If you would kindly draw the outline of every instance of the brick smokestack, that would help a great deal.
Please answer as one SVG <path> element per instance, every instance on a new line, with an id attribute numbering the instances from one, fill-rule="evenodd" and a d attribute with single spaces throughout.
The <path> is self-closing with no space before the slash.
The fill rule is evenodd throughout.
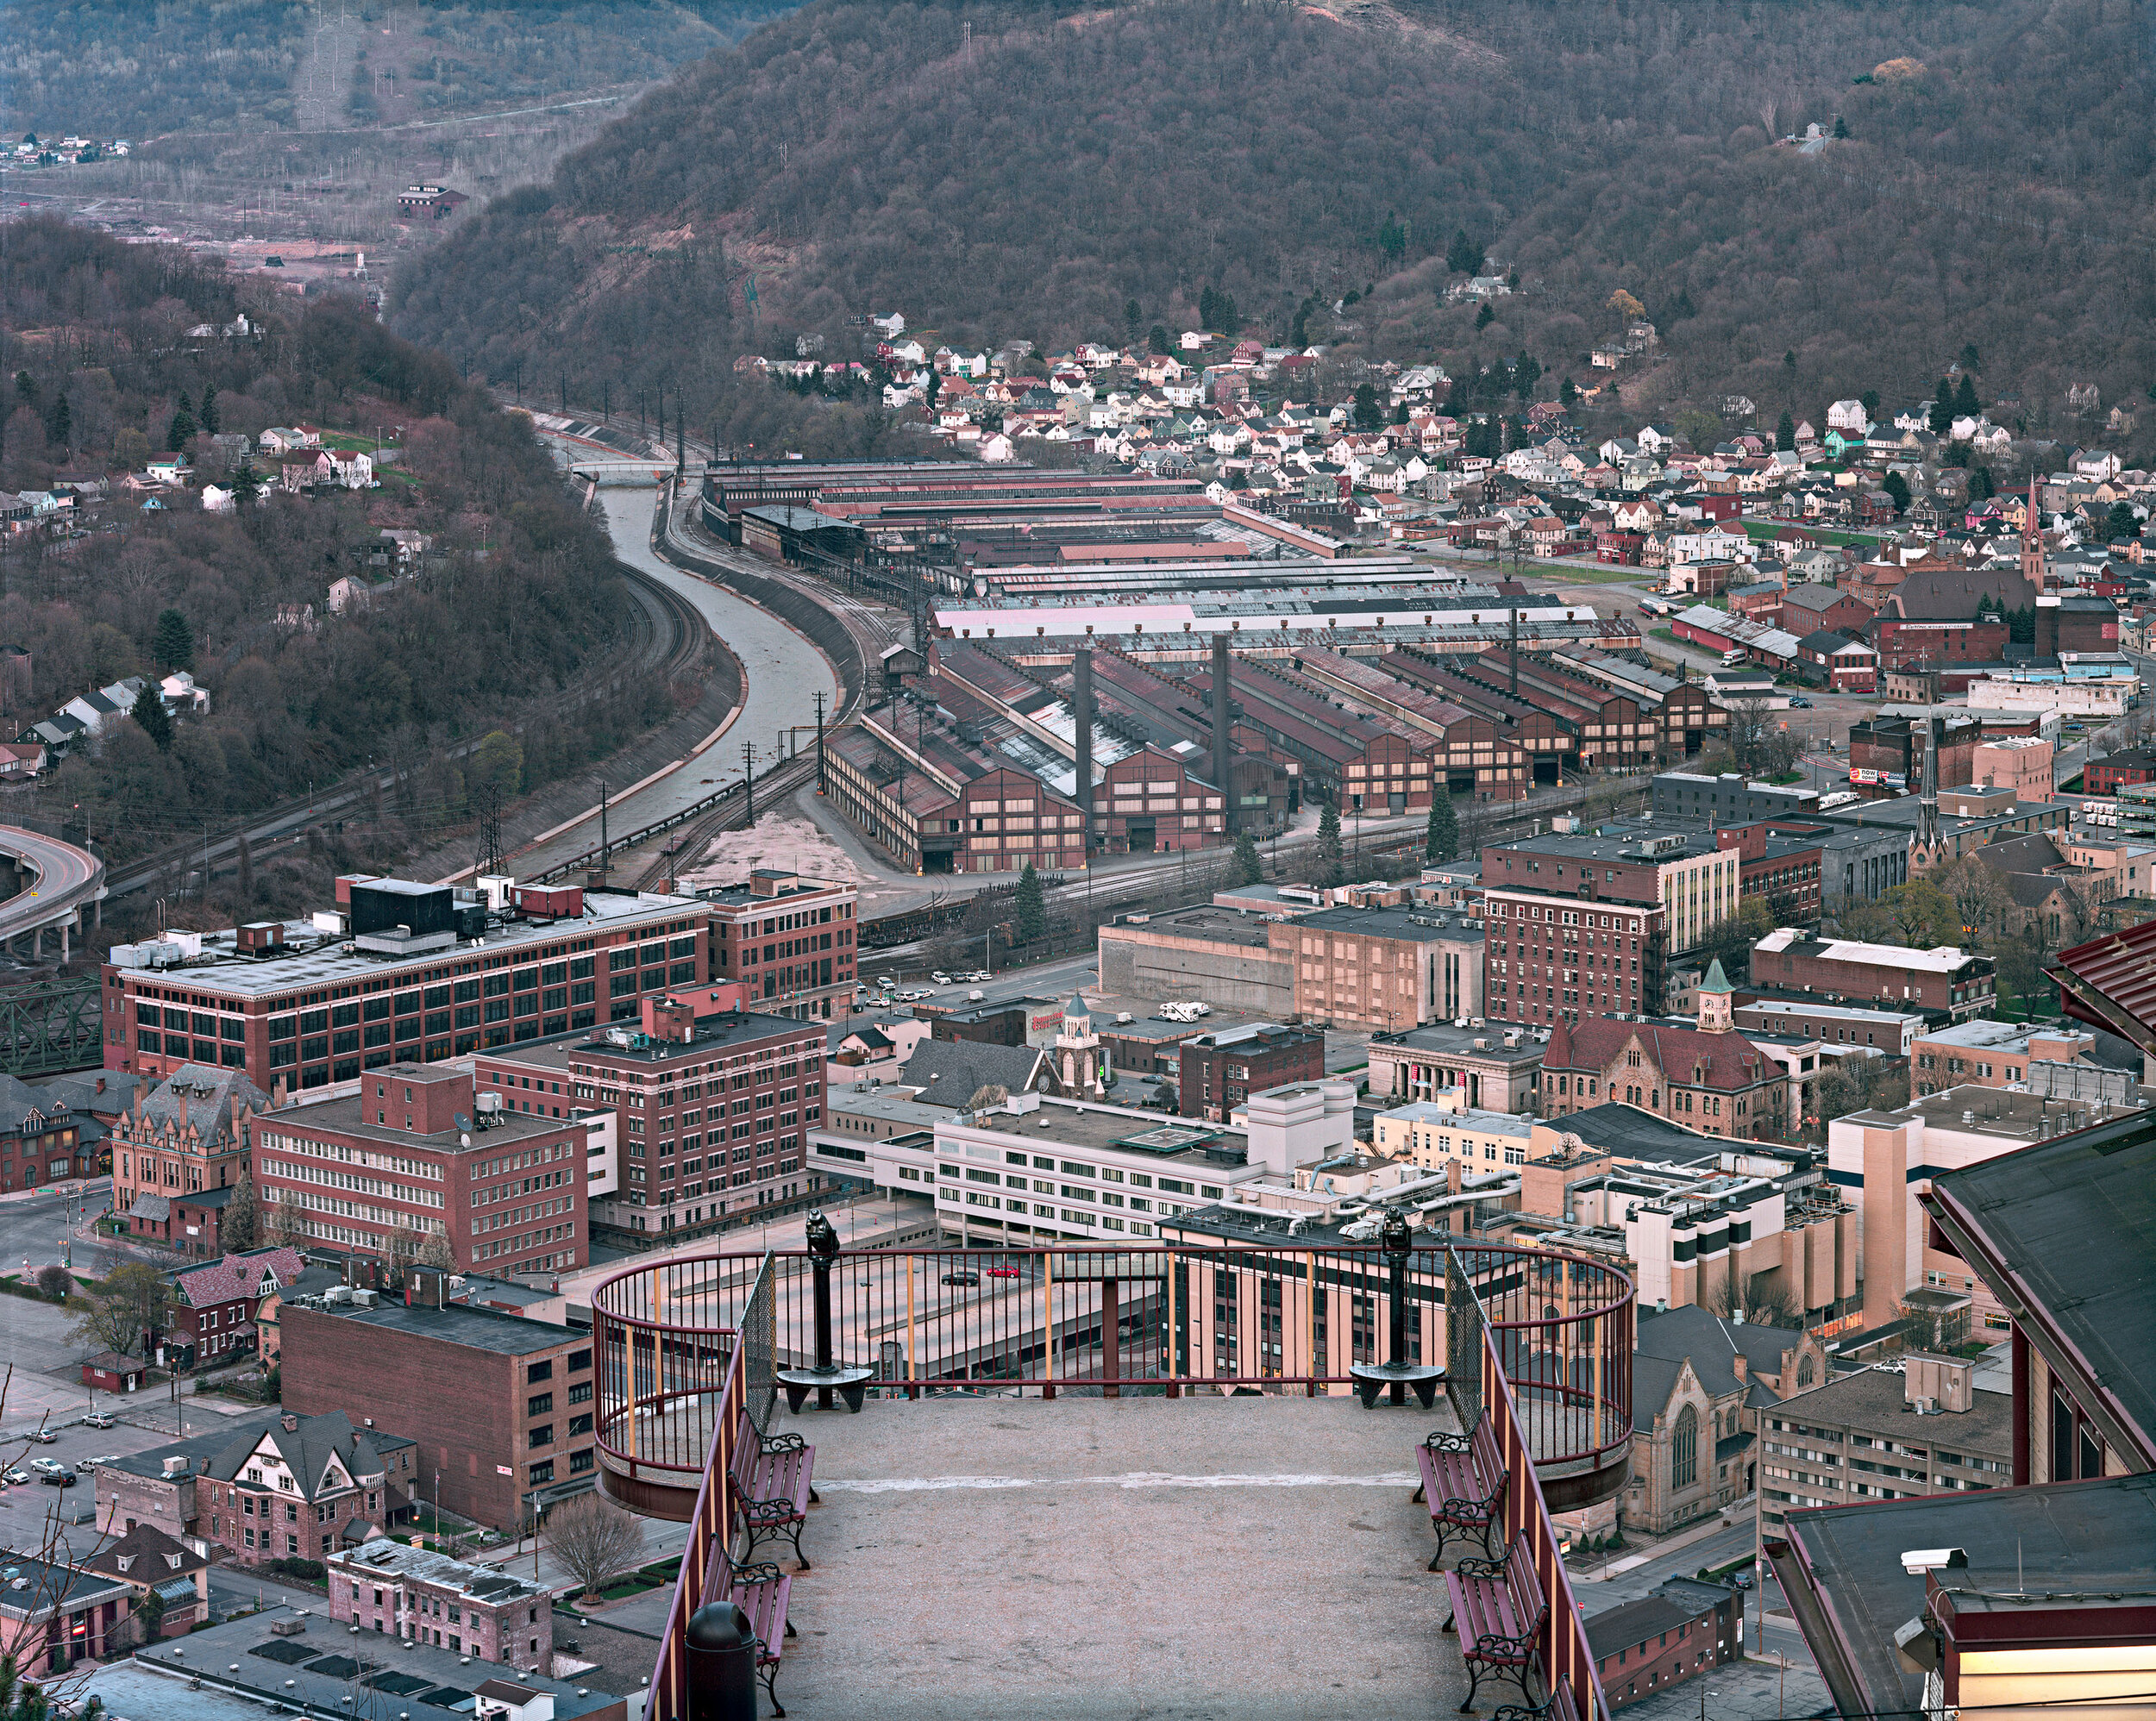
<path id="1" fill-rule="evenodd" d="M 1215 783 L 1223 794 L 1225 837 L 1232 839 L 1236 826 L 1236 804 L 1232 783 L 1232 756 L 1231 735 L 1233 706 L 1232 694 L 1232 660 L 1227 634 L 1216 632 L 1212 640 L 1213 747 L 1213 767 Z"/>
<path id="2" fill-rule="evenodd" d="M 1073 662 L 1073 699 L 1075 726 L 1075 793 L 1082 810 L 1083 852 L 1089 862 L 1093 835 L 1092 728 L 1094 711 L 1092 666 L 1089 644 L 1080 643 L 1075 649 Z"/>

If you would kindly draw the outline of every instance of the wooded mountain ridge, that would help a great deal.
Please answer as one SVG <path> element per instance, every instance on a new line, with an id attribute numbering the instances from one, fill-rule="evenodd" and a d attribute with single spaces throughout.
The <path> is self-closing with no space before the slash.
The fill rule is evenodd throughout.
<path id="1" fill-rule="evenodd" d="M 868 434 L 857 418 L 768 398 L 745 406 L 731 360 L 821 334 L 828 357 L 858 355 L 861 316 L 898 309 L 912 328 L 968 347 L 1021 336 L 1050 347 L 1194 324 L 1206 289 L 1227 295 L 1250 334 L 1326 341 L 1345 356 L 1443 360 L 1454 373 L 1527 349 L 1554 385 L 1614 330 L 1610 297 L 1622 288 L 1643 303 L 1664 344 L 1639 399 L 1702 405 L 1730 392 L 1804 410 L 1867 390 L 1914 401 L 1966 347 L 1977 348 L 1987 400 L 2008 396 L 2038 429 L 2071 381 L 2096 383 L 2107 404 L 2156 384 L 2145 47 L 2128 0 L 1635 3 L 1389 0 L 1336 8 L 1188 0 L 1104 6 L 819 0 L 675 75 L 538 186 L 502 197 L 396 283 L 391 309 L 401 330 L 505 379 L 516 372 L 583 394 L 668 383 L 690 411 L 831 442 Z M 1463 248 L 1518 281 L 1488 318 L 1447 295 Z M 1810 148 L 1776 141 L 1814 123 L 1825 136 Z"/>

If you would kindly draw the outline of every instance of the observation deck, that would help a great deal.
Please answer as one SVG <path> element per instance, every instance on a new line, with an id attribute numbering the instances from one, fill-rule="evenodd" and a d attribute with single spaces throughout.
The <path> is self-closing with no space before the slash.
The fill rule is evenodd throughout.
<path id="1" fill-rule="evenodd" d="M 693 1525 L 652 1680 L 652 1721 L 686 1715 L 685 1625 L 715 1585 L 736 1514 L 730 1465 L 743 1415 L 769 1433 L 798 1430 L 814 1446 L 817 1489 L 804 1540 L 815 1569 L 795 1581 L 784 1698 L 813 1713 L 874 1703 L 899 1714 L 1000 1713 L 1022 1689 L 1031 1714 L 1127 1713 L 1151 1695 L 1252 1715 L 1357 1713 L 1457 1705 L 1468 1689 L 1454 1640 L 1441 1636 L 1445 1580 L 1424 1570 L 1432 1542 L 1426 1508 L 1408 1503 L 1424 1436 L 1471 1428 L 1485 1413 L 1508 1468 L 1501 1539 L 1523 1538 L 1551 1603 L 1541 1660 L 1606 1714 L 1549 1514 L 1612 1497 L 1629 1479 L 1633 1289 L 1623 1274 L 1586 1257 L 1450 1240 L 1408 1250 L 1403 1282 L 1407 1360 L 1443 1364 L 1445 1392 L 1435 1412 L 1356 1402 L 1350 1366 L 1388 1359 L 1393 1259 L 1377 1246 L 841 1251 L 830 1267 L 830 1355 L 875 1370 L 864 1411 L 785 1411 L 775 1372 L 817 1361 L 813 1257 L 718 1254 L 634 1267 L 593 1294 L 600 1487 L 631 1510 Z M 1034 1670 L 1014 1685 L 1012 1656 Z"/>

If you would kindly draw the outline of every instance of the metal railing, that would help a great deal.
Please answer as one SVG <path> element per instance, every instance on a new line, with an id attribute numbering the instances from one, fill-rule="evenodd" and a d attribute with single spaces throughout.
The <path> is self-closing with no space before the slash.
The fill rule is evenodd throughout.
<path id="1" fill-rule="evenodd" d="M 601 1286 L 599 1296 L 615 1290 L 616 1309 L 602 1316 L 594 1299 L 595 1343 L 617 1383 L 617 1403 L 625 1402 L 618 1384 L 649 1373 L 653 1408 L 662 1417 L 676 1417 L 693 1405 L 703 1410 L 691 1420 L 711 1430 L 680 1571 L 650 1684 L 651 1714 L 676 1717 L 686 1712 L 685 1644 L 687 1622 L 718 1584 L 720 1555 L 730 1548 L 736 1507 L 732 1465 L 738 1419 L 746 1413 L 761 1431 L 767 1425 L 776 1391 L 771 1375 L 772 1264 L 767 1255 L 757 1267 L 740 1303 L 737 1323 L 730 1330 L 697 1325 L 675 1355 L 696 1360 L 693 1369 L 670 1370 L 665 1315 L 667 1303 L 660 1268 L 621 1276 Z M 622 1430 L 632 1453 L 637 1441 L 636 1414 L 631 1410 Z M 724 1360 L 711 1373 L 705 1355 L 723 1351 Z M 692 1291 L 686 1299 L 693 1305 L 704 1293 Z M 604 1374 L 599 1398 L 607 1398 Z"/>
<path id="2" fill-rule="evenodd" d="M 887 1399 L 964 1391 L 1181 1397 L 1187 1390 L 1349 1391 L 1354 1362 L 1441 1361 L 1462 1428 L 1487 1410 L 1514 1476 L 1506 1508 L 1507 1535 L 1525 1530 L 1552 1605 L 1545 1667 L 1601 1702 L 1547 1514 L 1542 1477 L 1607 1480 L 1620 1472 L 1630 1439 L 1633 1288 L 1622 1273 L 1584 1255 L 1446 1241 L 1406 1252 L 1404 1358 L 1390 1355 L 1390 1258 L 1379 1245 L 1256 1248 L 1147 1244 L 1122 1249 L 1002 1249 L 841 1251 L 829 1276 L 834 1355 L 875 1370 L 869 1391 Z M 734 1517 L 729 1474 L 736 1430 L 745 1411 L 761 1430 L 774 1399 L 774 1372 L 816 1360 L 813 1256 L 806 1251 L 687 1258 L 630 1268 L 598 1286 L 592 1304 L 599 1364 L 596 1431 L 605 1491 L 634 1509 L 692 1522 L 690 1545 L 653 1682 L 656 1718 L 682 1714 L 680 1630 L 707 1593 Z"/>

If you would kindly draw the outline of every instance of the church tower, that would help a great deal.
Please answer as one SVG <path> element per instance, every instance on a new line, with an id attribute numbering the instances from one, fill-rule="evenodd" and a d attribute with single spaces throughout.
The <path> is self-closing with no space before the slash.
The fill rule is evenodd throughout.
<path id="1" fill-rule="evenodd" d="M 1053 1051 L 1053 1066 L 1061 1092 L 1070 1098 L 1097 1100 L 1105 1098 L 1109 1061 L 1092 1025 L 1090 1009 L 1081 994 L 1075 992 L 1065 1006 L 1062 1023 L 1057 1033 Z"/>
<path id="2" fill-rule="evenodd" d="M 1698 1026 L 1702 1032 L 1725 1033 L 1733 1030 L 1733 990 L 1717 958 L 1713 962 L 1698 991 Z"/>
<path id="3" fill-rule="evenodd" d="M 2020 569 L 2022 578 L 2040 594 L 2046 589 L 2047 567 L 2039 509 L 2039 480 L 2033 473 L 2021 539 Z"/>

